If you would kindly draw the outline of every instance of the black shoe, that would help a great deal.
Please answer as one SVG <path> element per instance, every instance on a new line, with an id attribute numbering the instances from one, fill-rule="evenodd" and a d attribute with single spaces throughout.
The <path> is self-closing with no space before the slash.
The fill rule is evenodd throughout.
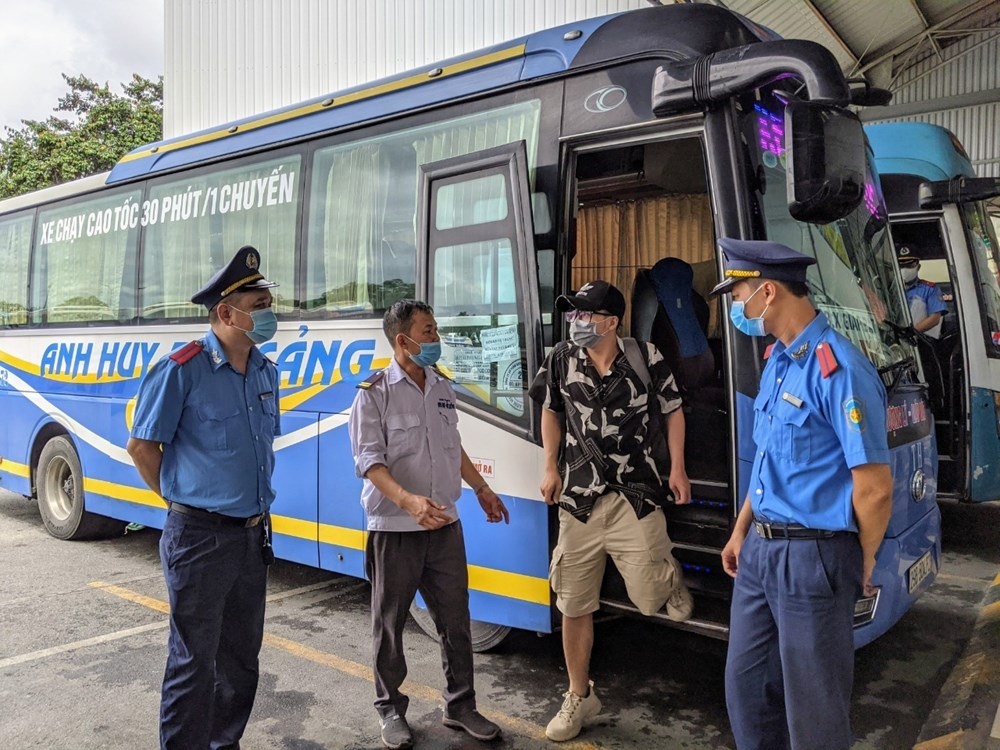
<path id="1" fill-rule="evenodd" d="M 497 739 L 502 735 L 501 727 L 482 716 L 474 707 L 464 707 L 451 712 L 445 710 L 443 721 L 444 726 L 454 729 L 461 729 L 477 740 L 486 741 Z"/>
<path id="2" fill-rule="evenodd" d="M 404 717 L 395 713 L 381 719 L 381 738 L 385 746 L 391 750 L 404 750 L 413 747 L 413 735 Z"/>

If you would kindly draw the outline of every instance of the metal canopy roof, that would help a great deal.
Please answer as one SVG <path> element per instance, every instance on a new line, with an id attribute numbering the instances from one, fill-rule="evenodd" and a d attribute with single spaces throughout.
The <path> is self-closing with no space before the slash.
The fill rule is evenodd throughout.
<path id="1" fill-rule="evenodd" d="M 1000 32 L 1000 0 L 834 0 L 674 0 L 678 2 L 705 2 L 724 6 L 774 30 L 783 37 L 807 39 L 821 43 L 833 52 L 849 77 L 864 76 L 871 84 L 892 90 L 900 75 L 908 68 L 934 55 L 944 61 L 944 49 L 972 35 L 982 36 L 987 41 Z M 648 0 L 656 4 L 667 4 L 671 0 Z"/>

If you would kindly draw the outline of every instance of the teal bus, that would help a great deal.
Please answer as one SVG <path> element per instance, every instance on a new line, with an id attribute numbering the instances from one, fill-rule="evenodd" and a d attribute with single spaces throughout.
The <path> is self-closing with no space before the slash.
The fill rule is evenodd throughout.
<path id="1" fill-rule="evenodd" d="M 920 277 L 937 285 L 948 308 L 937 338 L 917 337 L 917 341 L 935 420 L 939 457 L 938 490 L 941 499 L 971 502 L 1000 501 L 1000 247 L 985 201 L 1000 196 L 1000 178 L 977 178 L 968 154 L 954 134 L 940 126 L 916 121 L 866 125 L 890 216 L 891 232 L 896 246 L 906 246 L 920 261 Z"/>
<path id="2" fill-rule="evenodd" d="M 696 599 L 695 616 L 683 627 L 725 638 L 731 585 L 718 556 L 747 489 L 753 453 L 750 425 L 766 345 L 727 326 L 727 302 L 707 296 L 721 273 L 716 237 L 771 238 L 817 257 L 808 277 L 815 303 L 877 366 L 887 388 L 894 492 L 892 519 L 878 558 L 877 593 L 857 602 L 857 643 L 868 643 L 895 623 L 935 579 L 940 553 L 934 432 L 912 345 L 901 334 L 908 320 L 877 182 L 845 77 L 828 51 L 812 42 L 785 40 L 720 6 L 679 4 L 585 20 L 287 108 L 136 149 L 104 175 L 0 203 L 0 486 L 36 500 L 47 530 L 65 540 L 116 531 L 127 521 L 160 528 L 166 515 L 163 501 L 145 488 L 124 450 L 139 380 L 153 362 L 203 333 L 208 321 L 189 296 L 244 243 L 259 247 L 280 323 L 277 337 L 260 348 L 280 368 L 283 435 L 275 441 L 277 499 L 272 508 L 275 553 L 284 559 L 362 578 L 366 527 L 345 426 L 357 383 L 387 364 L 391 351 L 381 332 L 381 315 L 398 298 L 419 297 L 433 305 L 443 338 L 443 363 L 458 390 L 462 444 L 511 511 L 510 527 L 487 526 L 480 513 L 464 513 L 476 648 L 488 649 L 515 627 L 547 633 L 558 625 L 547 577 L 556 526 L 538 491 L 542 470 L 538 411 L 525 392 L 546 351 L 567 334 L 553 299 L 592 277 L 607 277 L 628 294 L 626 331 L 659 344 L 678 376 L 686 401 L 688 466 L 695 503 L 669 509 L 670 533 Z M 665 258 L 675 264 L 673 300 L 660 300 L 649 270 Z M 609 610 L 632 611 L 611 565 L 601 599 Z M 698 367 L 691 367 L 689 336 L 699 336 Z M 412 611 L 423 626 L 429 622 L 418 600 Z M 468 487 L 459 508 L 476 505 Z"/>

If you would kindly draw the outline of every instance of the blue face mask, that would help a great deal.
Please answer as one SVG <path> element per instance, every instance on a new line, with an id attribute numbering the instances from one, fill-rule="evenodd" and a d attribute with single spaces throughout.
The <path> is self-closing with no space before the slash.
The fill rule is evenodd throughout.
<path id="1" fill-rule="evenodd" d="M 253 322 L 253 328 L 249 330 L 242 329 L 251 340 L 256 344 L 261 344 L 271 339 L 276 333 L 278 322 L 273 309 L 267 308 L 251 312 L 247 312 L 234 307 L 233 309 L 240 311 L 249 316 Z"/>
<path id="2" fill-rule="evenodd" d="M 746 318 L 744 310 L 745 304 L 764 287 L 759 287 L 745 301 L 734 301 L 731 303 L 730 314 L 731 321 L 736 329 L 749 336 L 762 337 L 766 335 L 764 324 L 764 317 L 770 305 L 766 306 L 760 317 Z"/>
<path id="3" fill-rule="evenodd" d="M 407 351 L 408 355 L 413 362 L 422 367 L 429 367 L 435 365 L 441 357 L 441 346 L 440 342 L 421 343 L 414 340 L 408 336 L 405 337 L 420 347 L 420 352 L 417 354 L 412 354 Z"/>

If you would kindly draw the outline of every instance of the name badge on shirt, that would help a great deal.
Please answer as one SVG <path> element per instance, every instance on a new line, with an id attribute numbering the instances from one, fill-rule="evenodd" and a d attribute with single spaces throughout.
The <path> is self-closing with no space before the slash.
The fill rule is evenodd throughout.
<path id="1" fill-rule="evenodd" d="M 267 391 L 259 394 L 259 398 L 262 402 L 274 399 L 274 395 L 273 391 Z"/>
<path id="2" fill-rule="evenodd" d="M 797 408 L 801 408 L 804 402 L 800 399 L 787 391 L 782 394 L 782 399 Z"/>

